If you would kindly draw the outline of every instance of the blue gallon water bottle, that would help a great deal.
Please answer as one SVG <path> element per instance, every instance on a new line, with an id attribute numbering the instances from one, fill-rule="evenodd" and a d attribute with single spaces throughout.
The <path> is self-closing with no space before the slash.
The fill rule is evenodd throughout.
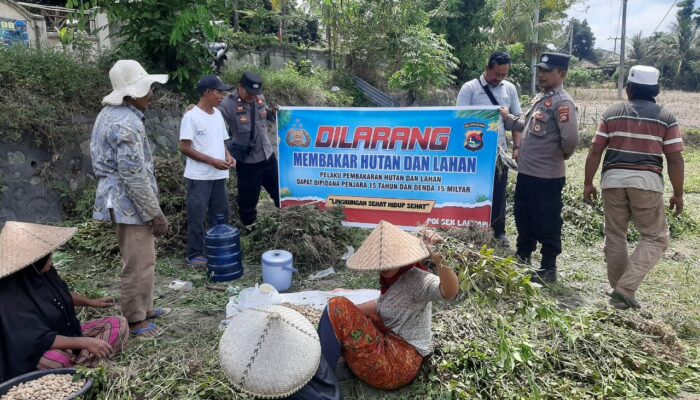
<path id="1" fill-rule="evenodd" d="M 216 221 L 217 225 L 208 230 L 205 235 L 205 240 L 208 271 L 209 278 L 213 281 L 228 281 L 240 278 L 243 274 L 242 251 L 240 243 L 240 231 L 236 228 L 226 224 L 224 214 L 216 214 Z"/>

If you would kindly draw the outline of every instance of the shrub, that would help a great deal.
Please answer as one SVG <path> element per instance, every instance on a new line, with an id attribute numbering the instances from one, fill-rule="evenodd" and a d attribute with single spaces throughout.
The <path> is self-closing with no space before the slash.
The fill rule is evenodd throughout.
<path id="1" fill-rule="evenodd" d="M 58 137 L 62 134 L 76 136 L 75 128 L 71 118 L 72 114 L 97 111 L 101 106 L 101 99 L 111 88 L 106 72 L 91 64 L 85 63 L 60 50 L 48 49 L 30 49 L 18 47 L 0 47 L 0 107 L 3 111 L 0 115 L 0 141 L 9 142 L 16 142 L 20 140 L 23 132 L 33 132 L 36 140 L 52 145 L 63 140 Z"/>
<path id="2" fill-rule="evenodd" d="M 264 93 L 268 103 L 292 106 L 349 106 L 353 104 L 353 99 L 350 94 L 343 90 L 334 92 L 330 90 L 332 86 L 332 74 L 325 69 L 318 69 L 308 76 L 302 76 L 295 67 L 289 66 L 279 71 L 256 67 L 229 69 L 224 74 L 223 80 L 235 85 L 239 80 L 244 70 L 251 70 L 260 74 L 264 81 Z"/>
<path id="3" fill-rule="evenodd" d="M 686 146 L 691 146 L 696 147 L 700 146 L 700 129 L 685 129 L 683 133 L 683 139 Z"/>
<path id="4" fill-rule="evenodd" d="M 573 67 L 568 71 L 567 78 L 567 83 L 572 86 L 591 86 L 597 83 L 603 82 L 604 78 L 600 72 L 596 70 L 590 70 L 581 68 Z"/>

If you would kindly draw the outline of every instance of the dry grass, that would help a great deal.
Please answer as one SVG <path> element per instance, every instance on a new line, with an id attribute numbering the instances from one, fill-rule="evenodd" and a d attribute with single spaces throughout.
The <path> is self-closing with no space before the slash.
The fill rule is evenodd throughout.
<path id="1" fill-rule="evenodd" d="M 579 123 L 582 128 L 597 125 L 600 117 L 605 110 L 610 106 L 617 103 L 617 90 L 610 88 L 567 88 L 568 92 L 572 95 L 578 107 L 579 115 Z M 683 129 L 700 129 L 700 92 L 663 91 L 658 98 L 659 103 L 670 110 L 675 115 Z"/>

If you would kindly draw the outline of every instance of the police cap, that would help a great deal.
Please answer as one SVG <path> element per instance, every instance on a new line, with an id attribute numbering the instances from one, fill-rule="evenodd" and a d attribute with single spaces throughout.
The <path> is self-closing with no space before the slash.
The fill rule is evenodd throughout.
<path id="1" fill-rule="evenodd" d="M 568 70 L 570 56 L 565 54 L 549 52 L 541 53 L 540 59 L 540 63 L 536 64 L 537 67 L 541 67 L 548 70 L 556 69 L 557 68 L 563 70 Z"/>
<path id="2" fill-rule="evenodd" d="M 257 95 L 262 92 L 263 82 L 262 77 L 250 71 L 246 71 L 241 77 L 240 84 L 245 88 L 247 92 L 253 95 Z"/>

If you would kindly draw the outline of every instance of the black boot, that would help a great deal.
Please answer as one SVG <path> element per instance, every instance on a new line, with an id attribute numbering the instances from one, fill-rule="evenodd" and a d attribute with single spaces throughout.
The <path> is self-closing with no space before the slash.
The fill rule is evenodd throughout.
<path id="1" fill-rule="evenodd" d="M 557 276 L 556 269 L 539 269 L 541 270 L 534 271 L 531 276 L 531 281 L 535 283 L 542 284 L 549 284 L 557 282 Z"/>
<path id="2" fill-rule="evenodd" d="M 516 259 L 519 264 L 522 264 L 530 266 L 532 265 L 531 258 L 531 253 L 526 255 L 526 254 L 520 252 L 516 252 Z"/>
<path id="3" fill-rule="evenodd" d="M 556 256 L 543 255 L 541 264 L 541 268 L 533 274 L 532 281 L 538 283 L 555 283 L 557 280 L 557 275 Z"/>

